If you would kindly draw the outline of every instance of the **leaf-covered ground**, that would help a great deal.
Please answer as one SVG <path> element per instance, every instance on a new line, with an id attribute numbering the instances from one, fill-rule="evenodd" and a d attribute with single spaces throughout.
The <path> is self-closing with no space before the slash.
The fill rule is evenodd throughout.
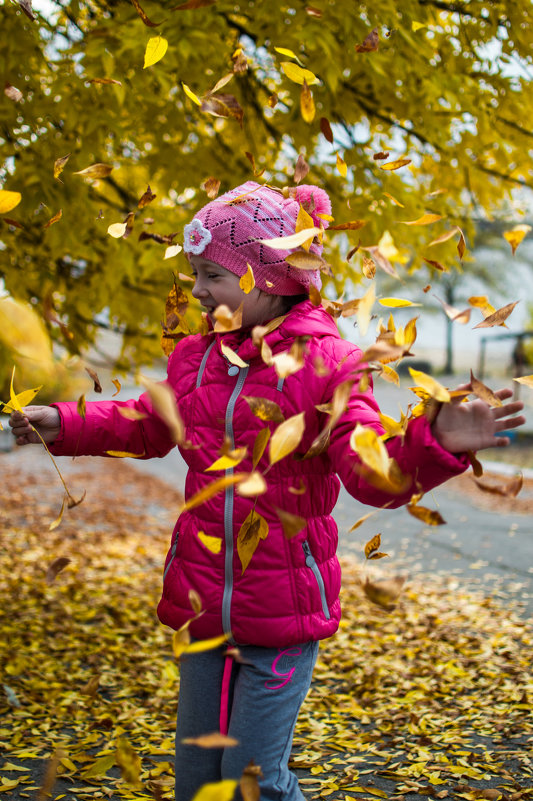
<path id="1" fill-rule="evenodd" d="M 9 799 L 35 798 L 51 756 L 58 757 L 57 778 L 49 797 L 56 799 L 171 799 L 173 743 L 178 668 L 172 655 L 170 632 L 159 625 L 155 613 L 160 588 L 162 563 L 179 494 L 121 462 L 80 460 L 68 487 L 75 496 L 86 488 L 87 500 L 66 514 L 57 530 L 47 531 L 61 504 L 57 476 L 4 470 L 0 514 L 1 592 L 0 671 L 0 794 Z M 339 633 L 322 646 L 314 681 L 297 729 L 293 762 L 308 798 L 363 799 L 402 797 L 516 799 L 533 797 L 532 627 L 513 611 L 513 605 L 467 589 L 443 576 L 415 577 L 406 586 L 398 607 L 389 613 L 371 604 L 360 589 L 361 564 L 344 560 L 344 619 Z M 124 782 L 117 764 L 117 759 L 136 767 L 133 752 L 141 759 L 141 784 L 137 790 Z M 71 560 L 55 577 L 49 569 L 60 556 Z"/>

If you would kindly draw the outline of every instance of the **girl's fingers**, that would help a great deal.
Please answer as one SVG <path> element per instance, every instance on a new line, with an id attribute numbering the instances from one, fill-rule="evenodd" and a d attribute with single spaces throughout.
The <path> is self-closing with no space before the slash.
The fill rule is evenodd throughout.
<path id="1" fill-rule="evenodd" d="M 509 429 L 518 427 L 522 425 L 526 422 L 525 418 L 522 416 L 512 418 L 499 421 L 495 426 L 495 430 L 500 431 L 504 431 Z"/>

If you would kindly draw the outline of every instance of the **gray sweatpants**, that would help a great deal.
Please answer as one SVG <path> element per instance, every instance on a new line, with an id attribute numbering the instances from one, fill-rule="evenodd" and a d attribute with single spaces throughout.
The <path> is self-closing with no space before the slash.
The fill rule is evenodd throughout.
<path id="1" fill-rule="evenodd" d="M 318 642 L 308 642 L 283 649 L 243 646 L 239 648 L 244 663 L 226 660 L 222 649 L 184 656 L 181 661 L 176 740 L 176 801 L 191 801 L 202 784 L 228 779 L 239 779 L 244 769 L 251 761 L 260 766 L 264 777 L 260 779 L 261 801 L 303 801 L 296 776 L 287 768 L 297 716 L 309 688 L 318 650 Z M 208 749 L 182 743 L 182 739 L 223 730 L 227 726 L 227 734 L 239 741 L 236 747 Z"/>

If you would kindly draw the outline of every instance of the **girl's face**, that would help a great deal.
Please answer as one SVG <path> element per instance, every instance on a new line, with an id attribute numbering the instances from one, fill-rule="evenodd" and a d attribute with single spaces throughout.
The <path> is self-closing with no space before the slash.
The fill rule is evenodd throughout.
<path id="1" fill-rule="evenodd" d="M 266 322 L 283 313 L 283 298 L 262 292 L 256 286 L 247 295 L 239 286 L 239 277 L 216 263 L 205 259 L 200 255 L 191 255 L 189 259 L 195 281 L 192 294 L 204 307 L 212 323 L 215 323 L 214 312 L 217 307 L 225 303 L 234 312 L 242 303 L 243 309 L 242 327 L 248 327 Z"/>

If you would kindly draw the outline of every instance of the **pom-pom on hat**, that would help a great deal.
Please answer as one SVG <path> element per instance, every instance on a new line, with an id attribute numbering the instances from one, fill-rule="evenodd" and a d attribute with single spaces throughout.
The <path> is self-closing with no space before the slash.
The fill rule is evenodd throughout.
<path id="1" fill-rule="evenodd" d="M 240 277 L 247 273 L 248 263 L 253 271 L 256 286 L 267 293 L 281 295 L 297 295 L 309 291 L 310 286 L 321 287 L 320 271 L 299 269 L 288 264 L 284 259 L 291 253 L 299 249 L 285 250 L 274 249 L 258 241 L 288 236 L 295 233 L 296 220 L 301 206 L 311 217 L 315 226 L 327 228 L 328 222 L 318 215 L 331 215 L 331 204 L 327 193 L 317 186 L 303 185 L 284 192 L 250 181 L 224 194 L 205 205 L 185 227 L 184 236 L 184 250 L 187 254 L 200 255 L 207 260 L 217 263 Z M 320 256 L 323 248 L 315 239 L 309 248 L 309 252 Z"/>

